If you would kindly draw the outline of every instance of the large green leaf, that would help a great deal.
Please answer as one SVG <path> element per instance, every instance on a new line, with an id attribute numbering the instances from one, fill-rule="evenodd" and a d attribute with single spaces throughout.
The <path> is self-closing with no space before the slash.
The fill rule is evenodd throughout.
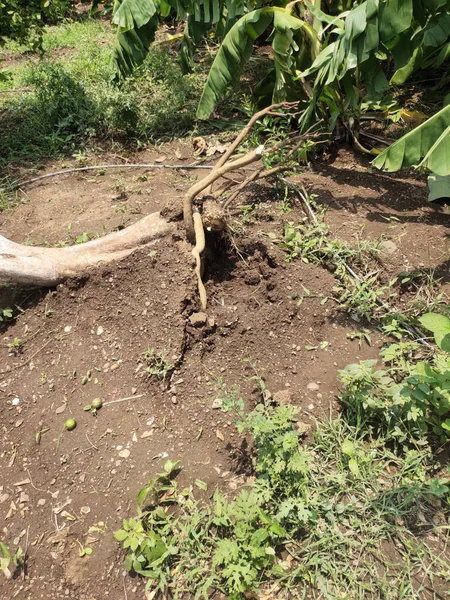
<path id="1" fill-rule="evenodd" d="M 286 100 L 288 91 L 286 83 L 286 73 L 295 76 L 298 68 L 303 68 L 311 64 L 310 53 L 306 50 L 309 48 L 310 52 L 318 51 L 318 36 L 308 23 L 281 10 L 275 10 L 273 23 L 274 29 L 273 33 L 271 37 L 275 68 L 275 85 L 272 98 L 272 102 L 278 102 Z M 305 55 L 307 58 L 307 65 L 304 64 Z M 307 39 L 308 44 L 305 44 L 305 36 Z"/>
<path id="2" fill-rule="evenodd" d="M 413 16 L 413 4 L 412 0 L 390 0 L 380 3 L 379 27 L 380 39 L 384 41 L 388 40 L 403 32 L 410 27 Z"/>
<path id="3" fill-rule="evenodd" d="M 450 175 L 450 104 L 436 114 L 388 147 L 372 162 L 375 167 L 389 171 L 393 171 L 414 166 L 426 167 L 433 172 L 441 176 Z"/>
<path id="4" fill-rule="evenodd" d="M 202 119 L 208 118 L 229 86 L 239 78 L 243 65 L 250 57 L 253 51 L 253 43 L 267 28 L 272 21 L 274 10 L 271 6 L 250 12 L 239 19 L 226 35 L 216 56 L 208 76 L 200 101 L 197 112 L 197 116 Z"/>
<path id="5" fill-rule="evenodd" d="M 155 14 L 146 24 L 139 28 L 135 28 L 128 31 L 117 34 L 111 58 L 116 81 L 131 74 L 136 67 L 143 63 L 154 40 L 156 31 L 159 24 L 158 16 Z"/>
<path id="6" fill-rule="evenodd" d="M 139 28 L 149 22 L 153 15 L 157 12 L 157 8 L 153 0 L 116 0 L 114 7 L 114 12 L 112 22 L 118 32 L 126 32 L 135 28 Z"/>
<path id="7" fill-rule="evenodd" d="M 429 192 L 428 201 L 432 202 L 436 200 L 440 200 L 445 199 L 447 203 L 450 201 L 450 175 L 446 176 L 442 176 L 433 174 L 428 177 L 428 184 Z"/>
<path id="8" fill-rule="evenodd" d="M 158 14 L 160 9 L 160 1 L 156 3 L 152 0 L 115 0 L 112 24 L 118 30 L 111 59 L 116 81 L 131 74 L 135 67 L 140 65 L 144 60 L 154 39 L 159 22 Z"/>

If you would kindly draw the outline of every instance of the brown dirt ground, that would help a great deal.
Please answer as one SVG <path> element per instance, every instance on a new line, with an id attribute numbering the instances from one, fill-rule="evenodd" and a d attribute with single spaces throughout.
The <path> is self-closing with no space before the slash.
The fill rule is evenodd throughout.
<path id="1" fill-rule="evenodd" d="M 182 483 L 189 484 L 197 477 L 207 482 L 211 491 L 216 485 L 234 487 L 237 479 L 233 454 L 242 443 L 228 416 L 212 408 L 221 380 L 228 386 L 238 384 L 249 405 L 256 399 L 251 360 L 271 391 L 289 390 L 292 402 L 301 408 L 301 421 L 310 422 L 336 408 L 337 371 L 348 363 L 377 356 L 383 338 L 374 328 L 370 347 L 346 336 L 362 327 L 332 302 L 320 303 L 333 292 L 334 276 L 322 267 L 296 262 L 287 265 L 282 254 L 260 231 L 281 233 L 283 221 L 297 221 L 304 216 L 300 204 L 284 215 L 265 186 L 255 186 L 241 202 L 258 201 L 256 222 L 245 225 L 245 235 L 235 235 L 238 255 L 222 243 L 212 244 L 205 275 L 209 304 L 206 325 L 194 328 L 188 317 L 199 310 L 190 252 L 181 234 L 155 244 L 151 255 L 144 250 L 119 263 L 100 268 L 82 280 L 68 282 L 54 290 L 0 289 L 0 307 L 18 304 L 22 309 L 14 322 L 3 328 L 0 343 L 0 519 L 3 539 L 28 548 L 27 575 L 8 582 L 0 577 L 0 598 L 38 599 L 117 600 L 142 598 L 143 582 L 124 576 L 122 553 L 112 534 L 120 526 L 122 518 L 134 514 L 136 493 L 162 466 L 165 456 L 182 461 Z M 327 220 L 334 234 L 346 240 L 383 236 L 393 242 L 382 262 L 386 280 L 405 269 L 420 267 L 434 269 L 448 282 L 448 214 L 445 208 L 428 205 L 424 181 L 371 173 L 365 161 L 344 148 L 314 165 L 298 179 L 328 207 Z M 10 213 L 0 213 L 0 232 L 15 241 L 35 244 L 69 242 L 82 233 L 102 234 L 129 224 L 148 213 L 181 204 L 182 193 L 200 172 L 120 170 L 78 173 L 45 180 L 28 187 L 26 200 Z M 131 162 L 153 162 L 158 156 L 168 162 L 192 161 L 189 142 L 181 142 L 128 157 Z M 145 375 L 142 353 L 150 347 L 165 354 L 174 368 L 167 384 Z M 125 398 L 134 398 L 105 405 L 96 417 L 82 408 L 97 396 L 106 403 Z M 15 356 L 7 347 L 16 337 L 24 340 L 23 350 Z M 302 293 L 302 285 L 313 293 L 300 307 L 292 296 Z M 78 421 L 76 430 L 62 433 L 63 423 L 71 415 Z M 79 558 L 80 543 L 94 548 L 92 556 Z M 308 351 L 304 346 L 328 342 L 324 350 Z M 104 533 L 88 533 L 98 522 L 104 522 Z M 100 163 L 114 162 L 114 157 L 96 157 Z M 48 164 L 45 172 L 58 171 L 59 164 Z"/>

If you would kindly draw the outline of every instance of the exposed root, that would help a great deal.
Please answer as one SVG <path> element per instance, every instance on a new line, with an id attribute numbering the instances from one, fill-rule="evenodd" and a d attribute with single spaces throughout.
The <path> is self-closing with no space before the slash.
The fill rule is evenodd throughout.
<path id="1" fill-rule="evenodd" d="M 186 233 L 186 237 L 191 244 L 195 243 L 195 235 L 193 217 L 193 202 L 196 196 L 205 189 L 226 173 L 240 168 L 260 159 L 263 151 L 265 147 L 261 146 L 256 149 L 237 159 L 220 167 L 215 167 L 209 175 L 192 186 L 188 191 L 185 196 L 183 204 L 183 214 Z"/>
<path id="2" fill-rule="evenodd" d="M 153 213 L 124 229 L 86 243 L 64 248 L 31 247 L 18 244 L 11 241 L 0 235 L 0 282 L 32 285 L 38 287 L 53 287 L 68 278 L 83 275 L 89 268 L 124 258 L 136 250 L 145 246 L 175 230 L 174 225 L 166 222 L 158 213 Z"/>
<path id="3" fill-rule="evenodd" d="M 196 210 L 193 211 L 193 221 L 196 244 L 192 250 L 192 254 L 196 261 L 195 273 L 197 277 L 198 287 L 202 309 L 206 311 L 207 301 L 206 291 L 202 280 L 201 271 L 201 262 L 202 258 L 201 256 L 205 248 L 205 236 L 201 214 Z"/>

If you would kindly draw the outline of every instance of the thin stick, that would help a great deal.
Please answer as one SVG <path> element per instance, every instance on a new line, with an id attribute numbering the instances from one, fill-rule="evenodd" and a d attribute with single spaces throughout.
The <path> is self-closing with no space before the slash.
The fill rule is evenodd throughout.
<path id="1" fill-rule="evenodd" d="M 97 446 L 95 446 L 89 438 L 87 433 L 85 433 L 85 435 L 92 448 L 96 449 L 97 451 L 99 450 Z"/>
<path id="2" fill-rule="evenodd" d="M 9 373 L 13 371 L 21 368 L 25 366 L 47 346 L 53 340 L 48 340 L 42 347 L 29 358 L 25 361 L 20 364 L 15 366 L 8 370 L 4 370 L 0 371 L 0 375 L 8 374 Z"/>
<path id="3" fill-rule="evenodd" d="M 128 600 L 128 596 L 125 582 L 125 575 L 123 575 L 123 582 L 124 596 L 125 600 Z"/>
<path id="4" fill-rule="evenodd" d="M 133 396 L 130 397 L 122 398 L 110 401 L 103 403 L 103 406 L 105 406 L 113 404 L 122 402 L 136 399 L 140 398 L 144 396 L 144 394 L 141 394 Z"/>

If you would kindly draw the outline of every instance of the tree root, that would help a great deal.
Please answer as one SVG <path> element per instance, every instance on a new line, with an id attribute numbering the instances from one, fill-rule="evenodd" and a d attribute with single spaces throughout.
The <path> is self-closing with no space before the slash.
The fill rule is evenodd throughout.
<path id="1" fill-rule="evenodd" d="M 13 242 L 0 235 L 0 282 L 30 285 L 40 287 L 53 287 L 68 278 L 83 275 L 91 267 L 121 259 L 127 256 L 137 249 L 145 246 L 175 230 L 174 225 L 166 222 L 157 212 L 145 217 L 136 223 L 120 231 L 112 233 L 96 240 L 66 248 L 49 248 L 24 246 Z"/>
<path id="2" fill-rule="evenodd" d="M 197 277 L 198 287 L 201 305 L 203 310 L 206 310 L 207 304 L 207 300 L 206 291 L 202 279 L 201 271 L 202 265 L 201 263 L 202 259 L 202 254 L 205 248 L 205 235 L 203 226 L 202 217 L 198 211 L 194 209 L 193 216 L 193 220 L 195 233 L 196 243 L 192 250 L 192 254 L 196 260 L 195 273 Z"/>

